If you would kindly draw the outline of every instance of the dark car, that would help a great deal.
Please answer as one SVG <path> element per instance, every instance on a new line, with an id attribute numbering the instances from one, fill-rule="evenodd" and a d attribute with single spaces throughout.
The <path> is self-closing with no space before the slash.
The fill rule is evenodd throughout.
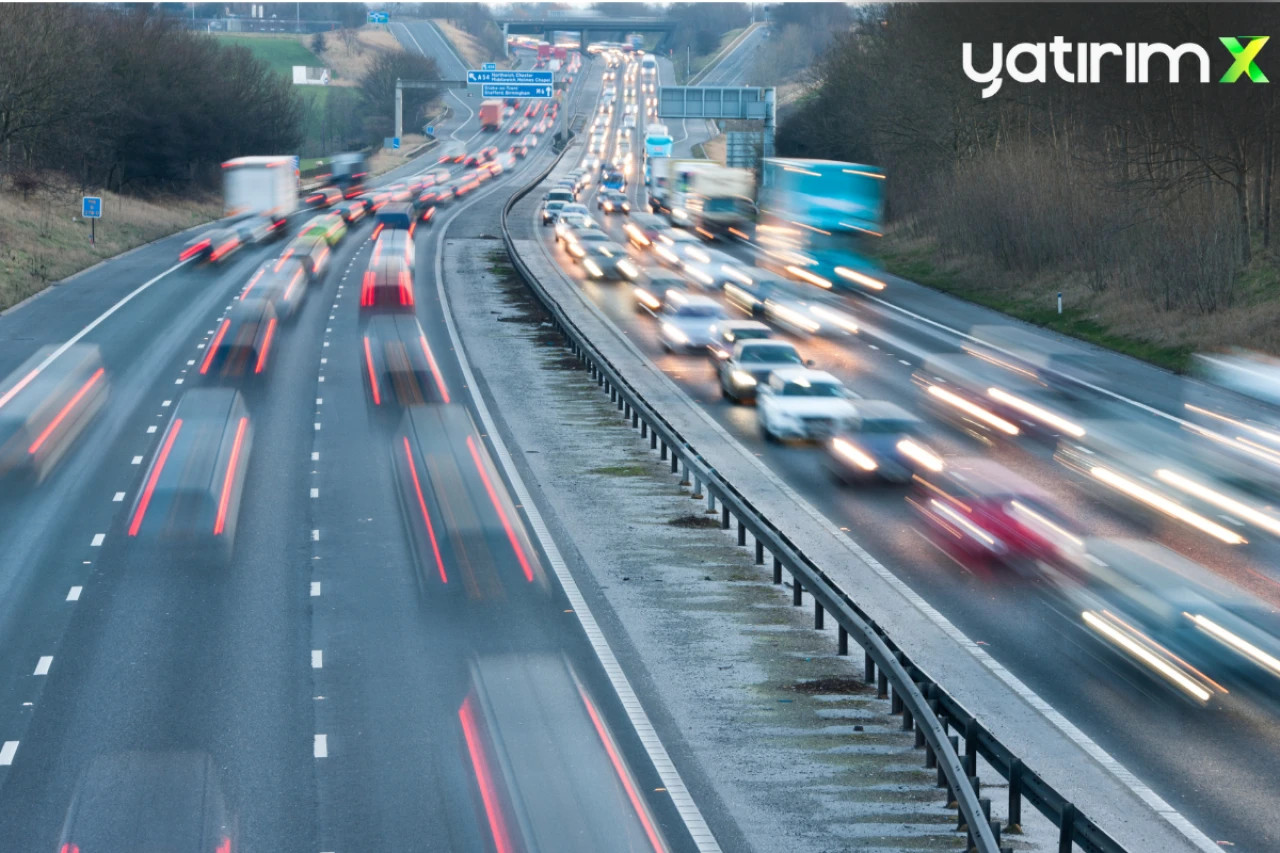
<path id="1" fill-rule="evenodd" d="M 270 293 L 256 292 L 234 302 L 229 313 L 218 326 L 200 362 L 199 375 L 216 380 L 238 380 L 262 374 L 265 370 L 275 337 L 278 324 L 274 301 Z"/>
<path id="2" fill-rule="evenodd" d="M 274 305 L 277 315 L 284 321 L 295 316 L 307 293 L 310 277 L 299 259 L 290 257 L 273 260 L 263 264 L 250 280 L 240 297 L 241 300 L 261 297 L 270 300 Z"/>
<path id="3" fill-rule="evenodd" d="M 407 203 L 393 202 L 387 204 L 378 210 L 375 219 L 377 229 L 399 229 L 408 231 L 412 228 L 417 218 L 413 206 Z"/>
<path id="4" fill-rule="evenodd" d="M 239 391 L 229 388 L 188 390 L 176 405 L 145 476 L 131 513 L 127 531 L 129 536 L 158 541 L 171 541 L 184 546 L 199 543 L 219 549 L 224 557 L 229 554 L 234 539 L 242 491 L 252 443 L 252 425 Z"/>
<path id="5" fill-rule="evenodd" d="M 375 408 L 386 409 L 449 401 L 449 394 L 427 338 L 416 317 L 404 313 L 372 316 L 364 327 L 361 343 L 362 380 L 370 402 Z"/>
<path id="6" fill-rule="evenodd" d="M 213 228 L 188 241 L 179 255 L 179 261 L 191 260 L 216 263 L 239 249 L 243 244 L 242 236 L 237 228 Z"/>
<path id="7" fill-rule="evenodd" d="M 334 209 L 341 214 L 348 224 L 352 224 L 364 217 L 369 212 L 369 204 L 364 198 L 354 198 L 341 203 Z"/>
<path id="8" fill-rule="evenodd" d="M 832 438 L 828 444 L 829 457 L 832 471 L 843 481 L 875 479 L 901 483 L 909 481 L 918 469 L 936 473 L 942 469 L 943 461 L 927 444 L 922 436 L 924 424 L 921 419 L 892 402 L 860 399 L 854 402 L 856 416 L 850 425 Z"/>

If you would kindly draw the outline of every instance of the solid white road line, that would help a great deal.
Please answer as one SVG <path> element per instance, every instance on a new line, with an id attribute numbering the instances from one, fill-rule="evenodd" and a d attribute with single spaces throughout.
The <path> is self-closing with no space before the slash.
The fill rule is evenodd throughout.
<path id="1" fill-rule="evenodd" d="M 53 656 L 43 656 L 39 658 L 37 665 L 33 674 L 37 676 L 47 675 L 53 660 Z"/>
<path id="2" fill-rule="evenodd" d="M 11 765 L 19 745 L 19 741 L 6 741 L 0 748 L 0 766 L 6 766 Z"/>
<path id="3" fill-rule="evenodd" d="M 72 586 L 70 589 L 66 598 L 67 601 L 78 601 L 80 597 L 83 587 L 81 586 Z"/>

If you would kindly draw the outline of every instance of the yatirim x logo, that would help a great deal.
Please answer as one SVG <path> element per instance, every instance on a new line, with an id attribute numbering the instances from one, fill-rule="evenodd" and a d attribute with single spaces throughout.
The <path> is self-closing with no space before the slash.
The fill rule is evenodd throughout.
<path id="1" fill-rule="evenodd" d="M 1258 66 L 1254 60 L 1270 37 L 1264 36 L 1246 36 L 1247 44 L 1242 45 L 1237 37 L 1219 37 L 1221 41 L 1234 57 L 1234 62 L 1221 79 L 1220 83 L 1233 83 L 1246 73 L 1251 81 L 1257 83 L 1268 83 L 1268 79 Z"/>

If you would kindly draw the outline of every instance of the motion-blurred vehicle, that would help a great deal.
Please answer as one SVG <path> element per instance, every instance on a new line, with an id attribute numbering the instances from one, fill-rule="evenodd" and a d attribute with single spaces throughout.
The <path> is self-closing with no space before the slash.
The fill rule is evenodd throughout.
<path id="1" fill-rule="evenodd" d="M 554 238 L 557 243 L 563 242 L 567 243 L 576 241 L 578 233 L 585 230 L 594 230 L 603 232 L 599 224 L 589 215 L 583 212 L 569 209 L 571 207 L 581 207 L 581 205 L 567 205 L 559 211 L 554 230 Z"/>
<path id="2" fill-rule="evenodd" d="M 523 159 L 528 156 L 529 147 L 521 144 L 511 146 L 509 150 L 516 158 Z"/>
<path id="3" fill-rule="evenodd" d="M 315 236 L 325 240 L 331 247 L 337 245 L 347 233 L 346 219 L 340 214 L 335 212 L 320 216 L 314 217 L 302 226 L 298 233 L 299 237 Z"/>
<path id="4" fill-rule="evenodd" d="M 737 279 L 724 283 L 723 293 L 727 303 L 753 317 L 766 317 L 766 304 L 768 300 L 786 299 L 794 296 L 794 287 L 787 281 L 762 268 L 751 268 L 748 273 L 746 280 Z"/>
<path id="5" fill-rule="evenodd" d="M 1233 686 L 1254 685 L 1274 695 L 1280 671 L 1280 629 L 1273 609 L 1203 566 L 1153 541 L 1090 537 L 1079 542 L 1062 566 L 1042 566 L 1073 614 L 1079 613 L 1082 627 L 1134 666 L 1199 705 L 1208 704 L 1228 691 L 1224 682 Z"/>
<path id="6" fill-rule="evenodd" d="M 329 174 L 327 181 L 342 190 L 345 197 L 350 198 L 363 191 L 364 182 L 368 175 L 368 168 L 365 156 L 362 152 L 345 152 L 333 155 L 329 161 Z"/>
<path id="7" fill-rule="evenodd" d="M 537 850 L 583 853 L 610 850 L 667 853 L 669 846 L 602 712 L 563 656 L 528 653 L 480 658 L 471 664 L 471 686 L 458 711 L 463 746 L 476 780 L 473 792 L 478 810 L 487 815 L 493 848 L 500 851 Z"/>
<path id="8" fill-rule="evenodd" d="M 857 415 L 851 400 L 852 394 L 837 378 L 823 371 L 797 366 L 771 370 L 767 381 L 755 386 L 759 426 L 766 440 L 797 439 L 807 441 L 824 441 L 840 430 L 849 428 Z"/>
<path id="9" fill-rule="evenodd" d="M 407 231 L 387 231 L 377 241 L 367 269 L 362 278 L 360 301 L 360 311 L 362 315 L 378 313 L 398 313 L 413 314 L 415 310 L 414 277 L 415 254 L 412 237 Z"/>
<path id="10" fill-rule="evenodd" d="M 597 196 L 597 209 L 602 210 L 608 214 L 619 213 L 625 215 L 629 214 L 631 209 L 630 201 L 623 192 L 610 190 L 601 192 Z"/>
<path id="11" fill-rule="evenodd" d="M 242 237 L 237 228 L 231 227 L 209 229 L 188 241 L 179 255 L 179 261 L 193 260 L 197 262 L 206 262 L 215 263 L 222 260 L 239 249 L 243 244 Z"/>
<path id="12" fill-rule="evenodd" d="M 128 536 L 175 545 L 188 554 L 193 547 L 212 548 L 218 557 L 228 557 L 233 545 L 253 434 L 249 415 L 239 392 L 231 387 L 187 390 L 174 407 L 173 415 L 160 438 L 157 451 L 149 465 L 130 515 Z"/>
<path id="13" fill-rule="evenodd" d="M 543 204 L 540 213 L 542 225 L 547 226 L 551 225 L 557 221 L 561 210 L 570 202 L 564 199 L 548 199 Z"/>
<path id="14" fill-rule="evenodd" d="M 367 201 L 361 198 L 353 198 L 342 203 L 336 206 L 335 210 L 342 215 L 348 224 L 353 224 L 361 219 L 368 213 L 369 205 Z"/>
<path id="15" fill-rule="evenodd" d="M 335 187 L 324 187 L 314 191 L 306 197 L 305 201 L 308 207 L 312 209 L 323 209 L 331 207 L 341 202 L 344 198 L 343 191 Z"/>
<path id="16" fill-rule="evenodd" d="M 586 226 L 588 227 L 571 228 L 564 234 L 564 246 L 571 259 L 578 260 L 583 258 L 590 247 L 597 245 L 614 245 L 607 234 L 597 227 Z M 621 251 L 621 255 L 625 256 L 625 251 Z"/>
<path id="17" fill-rule="evenodd" d="M 726 318 L 722 307 L 710 298 L 677 290 L 667 290 L 659 320 L 659 339 L 664 349 L 670 352 L 687 352 L 704 350 L 713 340 L 712 327 Z"/>
<path id="18" fill-rule="evenodd" d="M 193 751 L 142 752 L 141 751 L 99 753 L 91 758 L 77 780 L 59 837 L 58 851 L 128 850 L 143 853 L 170 851 L 190 853 L 229 853 L 239 841 L 220 786 L 217 767 L 208 753 Z"/>
<path id="19" fill-rule="evenodd" d="M 753 320 L 726 319 L 715 324 L 712 329 L 713 341 L 708 347 L 708 356 L 715 362 L 729 358 L 736 344 L 742 341 L 768 339 L 774 337 L 772 328 L 763 323 Z"/>
<path id="20" fill-rule="evenodd" d="M 35 484 L 45 480 L 107 400 L 109 385 L 98 347 L 90 344 L 74 344 L 55 359 L 48 361 L 58 349 L 52 345 L 42 347 L 0 383 L 0 477 L 9 477 Z"/>
<path id="21" fill-rule="evenodd" d="M 224 199 L 224 217 L 262 216 L 283 227 L 288 216 L 298 208 L 299 191 L 298 174 L 293 158 L 288 156 L 252 156 L 232 159 L 222 164 Z"/>
<path id="22" fill-rule="evenodd" d="M 1083 534 L 1047 492 L 997 462 L 983 458 L 946 457 L 940 470 L 916 469 L 909 503 L 920 516 L 937 547 L 968 568 L 989 569 L 1004 566 L 1028 575 L 1035 560 L 1058 563 L 1069 548 L 1078 547 Z"/>
<path id="23" fill-rule="evenodd" d="M 623 247 L 615 243 L 605 240 L 603 241 L 577 242 L 570 245 L 569 250 L 575 261 L 581 264 L 589 277 L 593 279 L 622 280 L 635 280 L 639 275 L 639 269 L 627 255 Z"/>
<path id="24" fill-rule="evenodd" d="M 728 284 L 752 284 L 754 269 L 728 254 L 713 248 L 685 243 L 676 247 L 687 275 L 701 286 L 713 290 L 721 290 Z"/>
<path id="25" fill-rule="evenodd" d="M 481 131 L 496 132 L 499 128 L 503 118 L 504 106 L 501 100 L 486 100 L 481 103 L 478 113 Z"/>
<path id="26" fill-rule="evenodd" d="M 641 275 L 636 281 L 633 291 L 636 301 L 635 305 L 636 309 L 657 317 L 668 300 L 667 295 L 668 291 L 688 292 L 687 282 L 678 276 L 661 268 L 646 268 L 641 270 Z"/>
<path id="27" fill-rule="evenodd" d="M 298 260 L 306 270 L 311 281 L 316 282 L 322 276 L 331 256 L 331 250 L 327 241 L 321 237 L 313 235 L 296 237 L 287 245 L 280 258 L 286 260 L 292 258 Z"/>
<path id="28" fill-rule="evenodd" d="M 650 246 L 657 240 L 659 235 L 671 230 L 670 224 L 662 217 L 648 213 L 634 213 L 629 216 L 629 221 L 622 227 L 630 242 L 640 248 L 645 248 Z"/>
<path id="29" fill-rule="evenodd" d="M 385 230 L 403 230 L 411 234 L 417 219 L 413 206 L 406 203 L 392 203 L 386 205 L 379 210 L 375 216 L 375 238 Z"/>
<path id="30" fill-rule="evenodd" d="M 424 332 L 416 317 L 408 314 L 387 314 L 370 317 L 362 330 L 361 373 L 368 400 L 375 408 L 388 410 L 436 402 L 450 402 L 447 389 Z"/>
<path id="31" fill-rule="evenodd" d="M 856 418 L 827 443 L 829 465 L 833 473 L 844 482 L 863 482 L 873 479 L 898 483 L 909 482 L 918 469 L 936 473 L 942 470 L 943 459 L 928 446 L 923 437 L 924 421 L 892 402 L 860 399 L 855 401 Z"/>
<path id="32" fill-rule="evenodd" d="M 743 403 L 756 399 L 756 387 L 766 382 L 773 370 L 794 367 L 802 367 L 807 364 L 790 342 L 769 339 L 763 336 L 755 339 L 736 340 L 727 358 L 716 359 L 716 363 L 719 385 L 723 396 L 735 403 Z M 711 344 L 710 349 L 714 349 L 720 342 Z"/>
<path id="33" fill-rule="evenodd" d="M 938 416 L 977 436 L 992 438 L 1010 438 L 1025 434 L 1053 442 L 1061 435 L 1074 436 L 1083 435 L 1083 427 L 1070 413 L 1070 401 L 1036 378 L 1035 374 L 994 355 L 972 351 L 964 353 L 930 355 L 915 372 L 914 381 L 925 393 L 927 401 Z"/>
<path id="34" fill-rule="evenodd" d="M 263 374 L 267 366 L 271 350 L 276 338 L 279 321 L 273 294 L 257 288 L 234 301 L 228 314 L 218 326 L 199 364 L 199 374 L 211 380 L 236 382 Z"/>
<path id="35" fill-rule="evenodd" d="M 239 298 L 243 300 L 253 298 L 265 297 L 273 303 L 276 314 L 284 322 L 294 317 L 305 298 L 310 278 L 305 267 L 298 258 L 281 258 L 265 262 L 251 278 Z"/>
<path id="36" fill-rule="evenodd" d="M 546 591 L 548 579 L 516 509 L 479 433 L 465 407 L 457 404 L 428 404 L 408 407 L 393 440 L 391 450 L 404 520 L 423 576 L 429 584 L 442 586 L 475 601 L 490 600 L 503 594 L 504 587 L 534 583 Z"/>
<path id="37" fill-rule="evenodd" d="M 670 267 L 679 269 L 683 267 L 683 254 L 686 249 L 691 246 L 701 249 L 701 241 L 694 235 L 682 230 L 672 229 L 658 234 L 657 239 L 652 241 L 650 249 L 660 262 Z"/>

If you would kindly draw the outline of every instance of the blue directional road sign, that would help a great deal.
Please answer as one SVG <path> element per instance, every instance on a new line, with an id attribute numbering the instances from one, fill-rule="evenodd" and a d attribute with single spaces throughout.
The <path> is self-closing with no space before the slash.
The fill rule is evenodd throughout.
<path id="1" fill-rule="evenodd" d="M 99 197 L 82 197 L 82 218 L 88 218 L 92 219 L 101 218 L 102 214 L 102 199 Z"/>
<path id="2" fill-rule="evenodd" d="M 508 84 L 541 85 L 550 86 L 553 82 L 553 71 L 513 71 L 467 70 L 467 83 L 472 85 L 477 84 Z"/>
<path id="3" fill-rule="evenodd" d="M 495 71 L 497 67 L 496 63 L 484 63 L 483 68 L 484 71 Z"/>
<path id="4" fill-rule="evenodd" d="M 367 22 L 373 24 L 389 24 L 389 13 L 385 12 L 369 11 L 367 18 Z"/>
<path id="5" fill-rule="evenodd" d="M 398 137 L 392 137 L 392 149 L 399 149 L 401 146 L 401 139 Z"/>
<path id="6" fill-rule="evenodd" d="M 482 88 L 482 94 L 484 98 L 518 98 L 549 99 L 553 97 L 551 85 L 484 84 Z"/>
<path id="7" fill-rule="evenodd" d="M 429 125 L 425 127 L 425 131 L 427 135 L 434 135 L 434 126 Z"/>

